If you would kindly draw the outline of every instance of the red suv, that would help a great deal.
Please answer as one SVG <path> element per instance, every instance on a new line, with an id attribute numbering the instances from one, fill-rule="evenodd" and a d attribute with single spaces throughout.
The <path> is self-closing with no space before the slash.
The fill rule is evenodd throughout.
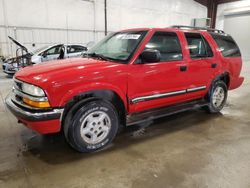
<path id="1" fill-rule="evenodd" d="M 122 127 L 143 122 L 199 106 L 205 108 L 211 113 L 217 113 L 222 109 L 226 102 L 228 90 L 234 89 L 240 86 L 244 79 L 240 74 L 242 66 L 241 52 L 232 37 L 219 30 L 176 26 L 171 28 L 148 28 L 124 30 L 110 34 L 88 51 L 83 58 L 62 60 L 30 66 L 25 68 L 15 74 L 13 91 L 6 97 L 6 103 L 8 107 L 21 123 L 34 130 L 43 134 L 60 132 L 62 129 L 66 139 L 73 148 L 81 152 L 91 152 L 103 148 L 111 142 Z"/>

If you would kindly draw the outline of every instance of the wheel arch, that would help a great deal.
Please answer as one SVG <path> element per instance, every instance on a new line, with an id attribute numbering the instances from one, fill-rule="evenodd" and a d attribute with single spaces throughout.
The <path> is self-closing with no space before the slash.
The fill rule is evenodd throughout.
<path id="1" fill-rule="evenodd" d="M 124 126 L 126 125 L 126 120 L 127 106 L 125 102 L 123 101 L 122 97 L 118 95 L 118 93 L 112 90 L 104 89 L 102 90 L 93 90 L 79 93 L 65 103 L 64 107 L 64 111 L 62 117 L 62 126 L 64 125 L 64 121 L 69 112 L 71 108 L 77 104 L 80 106 L 83 105 L 88 102 L 95 100 L 102 100 L 110 102 L 116 108 L 119 118 L 121 121 L 121 125 Z"/>
<path id="2" fill-rule="evenodd" d="M 213 85 L 216 81 L 220 80 L 224 82 L 225 82 L 226 85 L 228 89 L 230 85 L 230 73 L 227 71 L 225 71 L 225 72 L 218 75 L 213 79 L 212 80 L 210 84 L 208 89 L 208 93 L 205 95 L 205 99 L 208 100 L 209 97 L 208 96 L 210 95 L 211 89 Z"/>
<path id="3" fill-rule="evenodd" d="M 215 77 L 216 78 L 212 81 L 211 85 L 216 81 L 220 80 L 224 81 L 228 88 L 230 84 L 230 75 L 228 71 L 225 71 L 225 72 Z"/>

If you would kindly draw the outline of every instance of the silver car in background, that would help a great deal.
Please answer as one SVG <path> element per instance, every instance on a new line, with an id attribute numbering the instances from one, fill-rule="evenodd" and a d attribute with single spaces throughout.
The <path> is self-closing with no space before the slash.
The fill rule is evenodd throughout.
<path id="1" fill-rule="evenodd" d="M 29 53 L 24 55 L 29 55 L 31 60 L 31 63 L 34 64 L 40 63 L 53 60 L 69 58 L 78 57 L 82 56 L 83 53 L 87 51 L 87 47 L 84 46 L 79 44 L 54 44 L 56 45 L 45 46 L 36 50 L 32 52 L 27 52 Z M 5 60 L 2 66 L 3 70 L 6 74 L 12 75 L 16 72 L 21 68 L 24 66 L 20 67 L 19 63 L 17 63 L 17 58 L 10 58 Z M 24 64 L 26 63 L 24 58 Z"/>

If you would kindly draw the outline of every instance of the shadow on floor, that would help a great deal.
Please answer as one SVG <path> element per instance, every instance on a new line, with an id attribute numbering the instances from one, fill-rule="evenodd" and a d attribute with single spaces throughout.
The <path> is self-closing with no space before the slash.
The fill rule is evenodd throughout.
<path id="1" fill-rule="evenodd" d="M 30 130 L 26 129 L 22 136 L 22 139 L 24 147 L 20 151 L 20 155 L 27 156 L 31 155 L 36 157 L 45 162 L 53 165 L 66 163 L 77 160 L 81 160 L 101 155 L 106 155 L 107 153 L 125 149 L 132 144 L 138 144 L 142 142 L 176 132 L 180 130 L 188 129 L 194 126 L 202 126 L 205 122 L 218 117 L 222 114 L 208 114 L 201 110 L 196 110 L 194 111 L 189 111 L 163 118 L 150 122 L 139 125 L 136 125 L 125 128 L 123 132 L 119 134 L 113 142 L 113 144 L 104 150 L 97 152 L 88 154 L 84 153 L 79 153 L 70 148 L 66 142 L 64 138 L 62 133 L 50 135 L 40 135 L 35 133 L 32 135 Z"/>

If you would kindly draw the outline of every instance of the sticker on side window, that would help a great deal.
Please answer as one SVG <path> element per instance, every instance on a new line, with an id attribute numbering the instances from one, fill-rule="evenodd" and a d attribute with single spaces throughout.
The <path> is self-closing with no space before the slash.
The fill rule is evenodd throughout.
<path id="1" fill-rule="evenodd" d="M 140 39 L 138 38 L 142 35 L 138 34 L 118 34 L 116 37 L 116 38 L 124 40 L 134 39 L 135 40 Z"/>

